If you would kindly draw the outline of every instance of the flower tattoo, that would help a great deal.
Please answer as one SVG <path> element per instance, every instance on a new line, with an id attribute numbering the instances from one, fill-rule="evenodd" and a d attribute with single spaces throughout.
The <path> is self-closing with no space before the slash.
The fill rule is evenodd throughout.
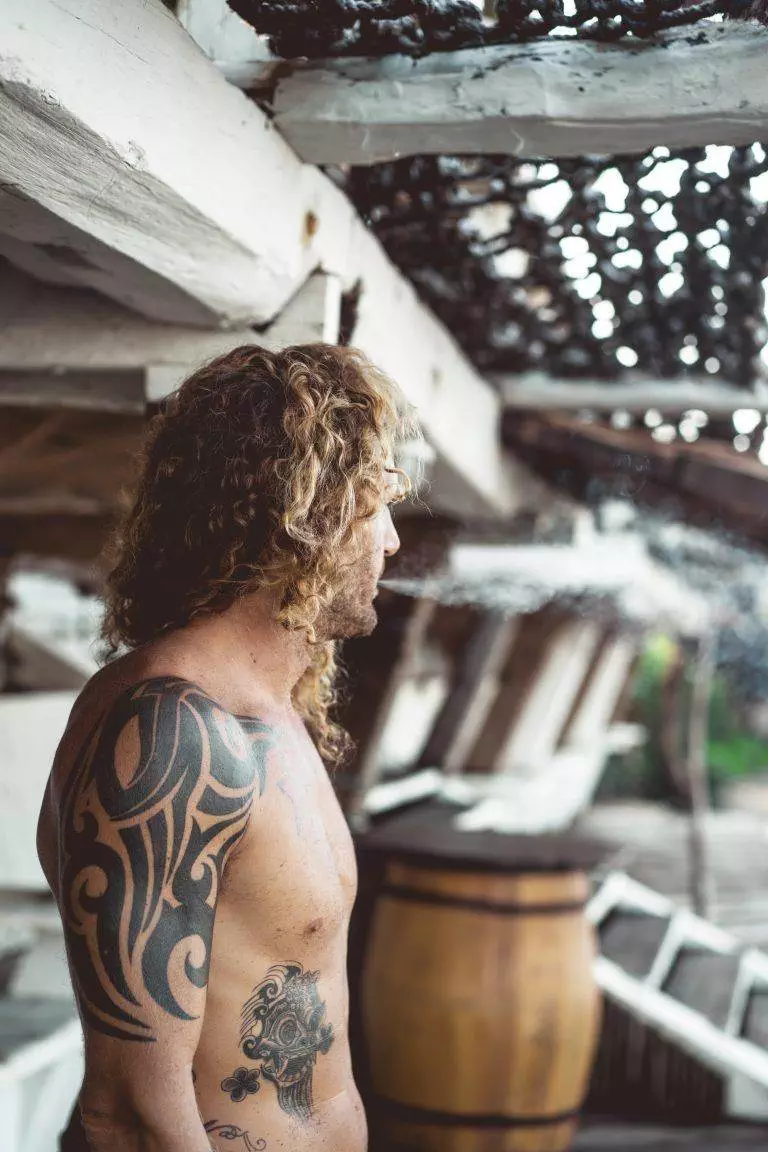
<path id="1" fill-rule="evenodd" d="M 239 1067 L 229 1076 L 222 1081 L 221 1089 L 228 1094 L 233 1102 L 238 1103 L 244 1101 L 247 1096 L 256 1094 L 261 1088 L 259 1079 L 260 1073 L 259 1069 L 248 1069 L 244 1067 Z"/>

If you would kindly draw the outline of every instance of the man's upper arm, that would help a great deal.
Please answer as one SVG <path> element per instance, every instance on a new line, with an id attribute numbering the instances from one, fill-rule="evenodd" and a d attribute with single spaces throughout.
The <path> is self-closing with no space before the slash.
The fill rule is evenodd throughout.
<path id="1" fill-rule="evenodd" d="M 247 731 L 195 686 L 172 677 L 139 683 L 119 698 L 91 735 L 64 788 L 59 807 L 60 903 L 76 990 L 87 1030 L 121 1040 L 149 1043 L 171 1039 L 178 1057 L 191 1060 L 200 1033 L 217 901 L 226 859 L 246 830 L 253 798 L 263 790 L 269 737 L 266 726 L 250 723 Z"/>

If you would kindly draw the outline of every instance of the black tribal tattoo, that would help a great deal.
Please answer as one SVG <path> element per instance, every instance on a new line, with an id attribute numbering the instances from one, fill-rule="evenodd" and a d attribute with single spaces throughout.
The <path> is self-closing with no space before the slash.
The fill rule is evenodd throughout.
<path id="1" fill-rule="evenodd" d="M 240 1047 L 245 1056 L 261 1064 L 260 1069 L 239 1068 L 222 1082 L 221 1087 L 235 1104 L 260 1091 L 259 1073 L 276 1087 L 279 1106 L 286 1114 L 303 1121 L 310 1120 L 312 1112 L 312 1078 L 318 1054 L 326 1054 L 334 1041 L 333 1027 L 325 1022 L 326 1007 L 319 998 L 317 987 L 319 973 L 305 972 L 300 964 L 273 966 L 243 1008 Z"/>
<path id="2" fill-rule="evenodd" d="M 207 982 L 216 905 L 226 859 L 246 830 L 255 788 L 262 794 L 266 781 L 266 757 L 271 744 L 270 729 L 260 721 L 236 718 L 221 710 L 200 688 L 177 678 L 156 678 L 133 687 L 118 700 L 87 741 L 81 763 L 68 781 L 62 807 L 61 856 L 61 900 L 70 957 L 82 1011 L 89 1025 L 117 1038 L 150 1042 L 155 1039 L 151 1019 L 153 1004 L 181 1021 L 198 1018 L 193 1005 Z"/>

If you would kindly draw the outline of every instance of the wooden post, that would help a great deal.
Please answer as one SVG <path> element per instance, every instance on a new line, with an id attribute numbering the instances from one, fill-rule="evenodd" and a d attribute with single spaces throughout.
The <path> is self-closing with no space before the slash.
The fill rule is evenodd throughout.
<path id="1" fill-rule="evenodd" d="M 399 654 L 382 693 L 365 747 L 358 764 L 353 793 L 347 811 L 349 823 L 354 829 L 363 829 L 368 822 L 364 807 L 365 796 L 371 787 L 378 782 L 381 772 L 381 744 L 386 722 L 399 689 L 412 670 L 416 653 L 422 643 L 438 603 L 430 597 L 423 597 L 414 603 L 408 618 Z"/>
<path id="2" fill-rule="evenodd" d="M 511 727 L 492 768 L 492 772 L 513 775 L 540 771 L 555 751 L 572 707 L 591 662 L 600 639 L 600 630 L 593 621 L 573 617 L 548 641 L 546 654 L 520 712 Z"/>
<path id="3" fill-rule="evenodd" d="M 689 806 L 691 802 L 687 760 L 684 740 L 686 723 L 684 704 L 686 683 L 686 659 L 683 647 L 677 644 L 672 661 L 665 674 L 661 687 L 659 726 L 659 741 L 660 763 L 666 785 L 676 797 Z"/>
<path id="4" fill-rule="evenodd" d="M 462 771 L 498 693 L 501 672 L 518 627 L 518 620 L 498 612 L 485 612 L 482 616 L 463 653 L 454 685 L 436 721 L 431 735 L 420 759 L 419 767 L 440 767 L 447 775 L 458 775 Z"/>
<path id="5" fill-rule="evenodd" d="M 693 668 L 692 696 L 689 713 L 687 770 L 690 793 L 690 811 L 688 845 L 689 850 L 690 892 L 693 908 L 698 915 L 707 918 L 711 909 L 711 882 L 706 837 L 706 817 L 710 807 L 710 801 L 707 777 L 707 745 L 709 704 L 714 673 L 716 637 L 714 633 L 706 633 L 700 638 Z"/>

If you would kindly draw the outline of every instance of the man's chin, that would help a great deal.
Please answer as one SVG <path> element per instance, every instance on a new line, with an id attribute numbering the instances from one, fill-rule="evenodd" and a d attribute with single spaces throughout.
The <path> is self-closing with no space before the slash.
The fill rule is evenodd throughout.
<path id="1" fill-rule="evenodd" d="M 349 628 L 343 636 L 338 639 L 350 639 L 368 636 L 375 630 L 378 622 L 378 615 L 375 608 L 372 604 L 365 613 L 361 613 L 359 617 L 349 621 Z"/>
<path id="2" fill-rule="evenodd" d="M 333 614 L 331 618 L 326 621 L 326 626 L 317 628 L 318 637 L 330 641 L 341 641 L 368 636 L 374 631 L 378 623 L 378 613 L 371 603 L 366 609 L 355 613 Z"/>

